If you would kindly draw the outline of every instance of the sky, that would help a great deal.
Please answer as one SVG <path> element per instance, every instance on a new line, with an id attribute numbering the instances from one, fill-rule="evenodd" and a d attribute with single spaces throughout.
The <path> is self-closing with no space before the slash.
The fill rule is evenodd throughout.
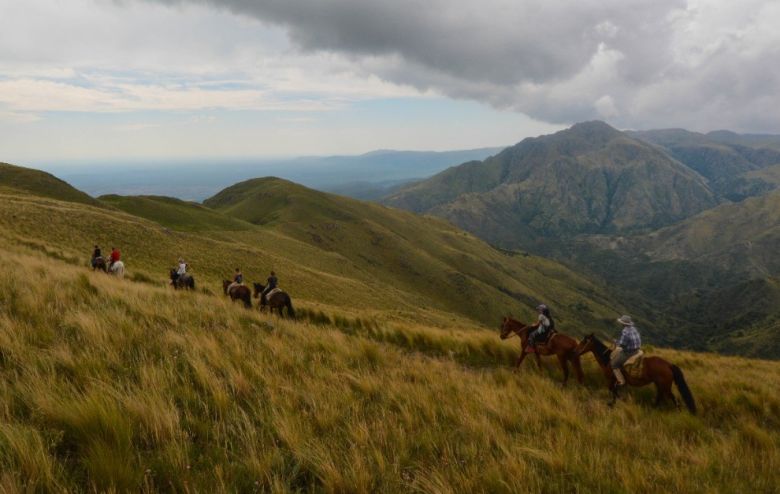
<path id="1" fill-rule="evenodd" d="M 523 138 L 552 132 L 582 120 L 602 119 L 619 128 L 639 129 L 681 127 L 699 131 L 726 129 L 744 132 L 780 133 L 780 2 L 765 0 L 394 0 L 0 0 L 0 161 L 31 165 L 49 161 L 205 158 L 353 154 L 379 149 L 444 150 L 510 145 Z"/>

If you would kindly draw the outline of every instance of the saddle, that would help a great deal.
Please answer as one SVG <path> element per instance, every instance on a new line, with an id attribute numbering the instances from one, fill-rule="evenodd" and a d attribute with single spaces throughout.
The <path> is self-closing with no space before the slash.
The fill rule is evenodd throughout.
<path id="1" fill-rule="evenodd" d="M 553 329 L 544 334 L 541 339 L 535 340 L 534 346 L 528 345 L 526 348 L 526 353 L 534 353 L 541 347 L 546 347 L 554 338 L 557 334 L 557 330 Z"/>
<path id="2" fill-rule="evenodd" d="M 281 288 L 278 287 L 271 290 L 265 295 L 265 299 L 268 300 L 274 295 L 277 293 L 278 293 L 282 292 Z"/>
<path id="3" fill-rule="evenodd" d="M 641 378 L 643 373 L 644 355 L 643 351 L 639 350 L 637 353 L 632 356 L 625 362 L 623 366 L 623 370 L 631 377 L 636 379 Z"/>

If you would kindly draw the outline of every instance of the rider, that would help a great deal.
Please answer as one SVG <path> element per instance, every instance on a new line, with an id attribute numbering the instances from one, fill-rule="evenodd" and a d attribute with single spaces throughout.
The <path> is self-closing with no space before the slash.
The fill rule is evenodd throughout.
<path id="1" fill-rule="evenodd" d="M 274 271 L 271 271 L 269 277 L 268 277 L 266 286 L 262 292 L 262 296 L 266 296 L 269 292 L 278 287 L 278 280 L 276 276 Z"/>
<path id="2" fill-rule="evenodd" d="M 625 385 L 625 379 L 621 371 L 621 367 L 628 359 L 639 351 L 641 346 L 641 340 L 640 335 L 631 317 L 626 314 L 616 320 L 623 326 L 620 338 L 615 341 L 616 347 L 611 355 L 610 364 L 617 381 L 617 385 L 621 386 Z"/>
<path id="3" fill-rule="evenodd" d="M 179 258 L 178 261 L 178 267 L 176 271 L 175 276 L 174 283 L 177 283 L 180 278 L 184 275 L 186 274 L 187 269 L 187 265 L 183 259 L 184 258 Z"/>
<path id="4" fill-rule="evenodd" d="M 528 346 L 535 348 L 537 340 L 542 339 L 551 330 L 555 329 L 555 324 L 548 307 L 544 304 L 537 305 L 538 314 L 539 312 L 537 323 L 529 327 L 534 329 L 529 333 Z"/>
<path id="5" fill-rule="evenodd" d="M 95 267 L 98 259 L 102 257 L 101 248 L 97 245 L 95 245 L 94 248 L 91 259 L 91 264 L 94 269 Z"/>
<path id="6" fill-rule="evenodd" d="M 115 247 L 112 247 L 111 250 L 110 259 L 110 263 L 109 267 L 113 267 L 114 263 L 115 263 L 121 260 L 121 254 L 119 250 Z"/>
<path id="7" fill-rule="evenodd" d="M 241 268 L 236 267 L 235 272 L 232 283 L 228 286 L 227 290 L 228 294 L 234 287 L 242 285 L 243 281 L 243 275 L 240 269 Z"/>

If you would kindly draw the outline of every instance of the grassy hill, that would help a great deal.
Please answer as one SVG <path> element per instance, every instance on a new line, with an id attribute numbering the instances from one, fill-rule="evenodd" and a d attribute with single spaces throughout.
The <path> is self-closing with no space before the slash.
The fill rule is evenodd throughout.
<path id="1" fill-rule="evenodd" d="M 418 305 L 424 309 L 432 299 L 445 311 L 473 314 L 474 319 L 490 324 L 495 322 L 495 313 L 501 313 L 502 307 L 535 306 L 538 300 L 550 300 L 567 323 L 583 327 L 604 325 L 611 303 L 599 295 L 600 288 L 558 264 L 540 257 L 498 250 L 438 219 L 427 218 L 374 204 L 319 192 L 280 179 L 264 178 L 243 182 L 228 188 L 203 203 L 221 212 L 275 231 L 337 256 L 372 279 L 410 294 L 420 294 Z"/>
<path id="2" fill-rule="evenodd" d="M 654 410 L 652 389 L 635 390 L 613 410 L 606 406 L 607 394 L 590 355 L 585 359 L 587 387 L 559 388 L 556 374 L 527 365 L 518 375 L 508 369 L 518 343 L 499 340 L 495 330 L 452 331 L 416 324 L 316 325 L 264 317 L 207 294 L 175 292 L 160 286 L 117 280 L 36 252 L 0 236 L 0 470 L 0 491 L 7 492 L 522 492 L 771 492 L 778 486 L 780 461 L 780 363 L 652 348 L 683 369 L 701 412 L 696 416 L 669 409 Z"/>
<path id="3" fill-rule="evenodd" d="M 716 199 L 702 177 L 666 155 L 656 147 L 637 140 L 601 122 L 586 122 L 552 135 L 526 140 L 482 162 L 470 162 L 403 189 L 386 199 L 386 204 L 442 217 L 494 244 L 511 247 L 533 246 L 536 238 L 564 238 L 583 233 L 605 233 L 628 232 L 668 225 L 714 206 Z"/>
<path id="4" fill-rule="evenodd" d="M 46 172 L 17 166 L 5 163 L 0 163 L 0 187 L 11 189 L 32 194 L 32 195 L 91 205 L 99 207 L 101 203 L 90 196 L 76 189 L 67 183 Z"/>
<path id="5" fill-rule="evenodd" d="M 216 212 L 196 203 L 163 196 L 130 196 L 107 195 L 99 197 L 100 201 L 133 215 L 149 219 L 166 227 L 181 231 L 229 231 L 246 230 L 252 227 L 243 222 Z"/>
<path id="6" fill-rule="evenodd" d="M 249 281 L 264 279 L 273 268 L 280 276 L 283 287 L 291 292 L 296 303 L 315 310 L 338 311 L 346 314 L 371 311 L 377 320 L 414 320 L 455 327 L 494 326 L 508 311 L 530 319 L 534 306 L 542 299 L 555 307 L 560 321 L 570 332 L 581 334 L 591 328 L 605 328 L 622 308 L 601 296 L 601 288 L 553 261 L 495 249 L 441 221 L 318 192 L 283 181 L 270 179 L 225 190 L 220 200 L 237 191 L 271 198 L 269 203 L 247 203 L 213 209 L 180 201 L 146 197 L 136 198 L 109 197 L 106 202 L 134 214 L 26 195 L 4 194 L 0 203 L 0 238 L 43 251 L 53 257 L 85 266 L 93 244 L 120 247 L 131 276 L 161 284 L 166 283 L 168 270 L 181 256 L 189 263 L 200 286 L 214 292 L 221 292 L 221 280 L 230 276 L 236 266 L 241 267 Z"/>

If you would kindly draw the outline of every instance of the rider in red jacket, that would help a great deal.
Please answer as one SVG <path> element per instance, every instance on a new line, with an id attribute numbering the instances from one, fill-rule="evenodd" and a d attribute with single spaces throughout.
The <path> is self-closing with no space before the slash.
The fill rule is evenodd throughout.
<path id="1" fill-rule="evenodd" d="M 112 248 L 110 256 L 110 264 L 112 265 L 116 262 L 120 260 L 121 256 L 120 252 L 116 247 L 112 247 Z"/>

